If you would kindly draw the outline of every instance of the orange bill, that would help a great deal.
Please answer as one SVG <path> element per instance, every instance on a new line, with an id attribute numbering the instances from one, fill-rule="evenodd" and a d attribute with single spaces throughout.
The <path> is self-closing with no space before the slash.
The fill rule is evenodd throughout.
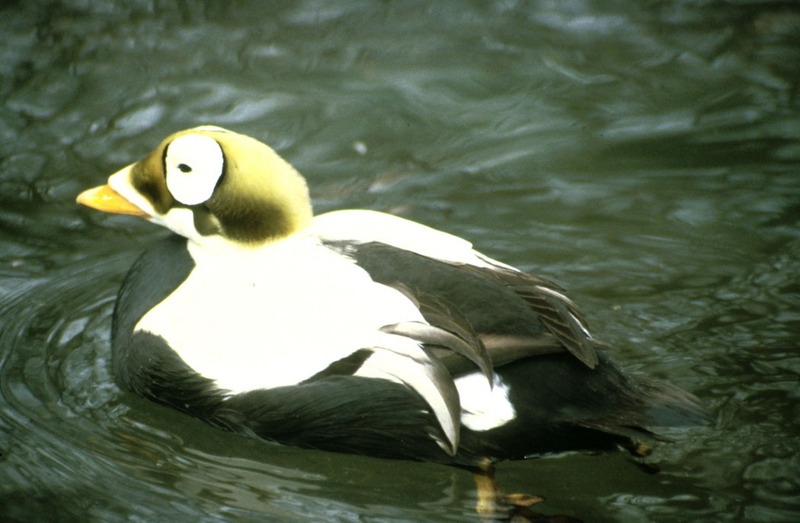
<path id="1" fill-rule="evenodd" d="M 149 218 L 150 216 L 112 189 L 109 184 L 85 190 L 76 199 L 77 203 L 102 211 L 112 213 L 126 214 Z"/>

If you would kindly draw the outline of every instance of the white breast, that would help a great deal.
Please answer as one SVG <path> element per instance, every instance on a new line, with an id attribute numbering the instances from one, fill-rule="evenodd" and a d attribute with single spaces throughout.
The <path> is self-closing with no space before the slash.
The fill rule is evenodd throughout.
<path id="1" fill-rule="evenodd" d="M 404 321 L 423 321 L 416 307 L 401 293 L 372 281 L 366 273 L 351 261 L 321 246 L 313 237 L 301 236 L 253 251 L 238 250 L 221 255 L 189 246 L 196 265 L 190 277 L 172 294 L 142 318 L 135 328 L 164 337 L 185 362 L 202 375 L 215 379 L 218 385 L 233 392 L 295 384 L 326 368 L 329 364 L 361 348 L 398 346 L 401 351 L 408 350 L 409 340 L 379 332 L 381 326 Z"/>

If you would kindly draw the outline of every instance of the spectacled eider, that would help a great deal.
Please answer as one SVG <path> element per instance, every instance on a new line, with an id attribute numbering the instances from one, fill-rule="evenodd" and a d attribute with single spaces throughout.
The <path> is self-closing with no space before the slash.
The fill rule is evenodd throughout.
<path id="1" fill-rule="evenodd" d="M 692 424 L 704 421 L 707 415 L 695 397 L 676 387 L 625 373 L 607 357 L 606 345 L 592 337 L 580 312 L 555 283 L 519 271 L 476 252 L 468 241 L 398 217 L 368 210 L 342 210 L 313 217 L 307 186 L 302 176 L 263 142 L 216 127 L 198 127 L 169 136 L 150 155 L 112 175 L 106 185 L 82 192 L 77 202 L 104 211 L 142 216 L 177 233 L 148 249 L 132 266 L 119 291 L 112 326 L 112 366 L 118 383 L 131 391 L 224 428 L 291 445 L 389 458 L 431 461 L 471 469 L 479 481 L 479 510 L 490 512 L 497 492 L 491 480 L 494 462 L 559 451 L 610 449 L 620 445 L 636 447 L 657 438 L 647 427 Z"/>

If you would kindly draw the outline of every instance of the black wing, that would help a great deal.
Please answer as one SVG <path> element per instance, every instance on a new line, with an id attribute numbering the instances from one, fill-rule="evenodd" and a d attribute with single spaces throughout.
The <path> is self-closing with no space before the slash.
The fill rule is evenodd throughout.
<path id="1" fill-rule="evenodd" d="M 490 380 L 493 368 L 527 357 L 568 352 L 591 369 L 598 364 L 597 350 L 609 349 L 607 345 L 591 337 L 582 314 L 554 282 L 498 265 L 478 266 L 445 262 L 378 242 L 363 243 L 338 241 L 327 243 L 329 247 L 351 258 L 377 282 L 396 288 L 416 303 L 427 322 L 434 328 L 449 334 L 459 341 L 435 340 L 421 329 L 401 324 L 390 326 L 392 330 L 439 348 L 438 354 L 455 376 L 477 366 Z"/>

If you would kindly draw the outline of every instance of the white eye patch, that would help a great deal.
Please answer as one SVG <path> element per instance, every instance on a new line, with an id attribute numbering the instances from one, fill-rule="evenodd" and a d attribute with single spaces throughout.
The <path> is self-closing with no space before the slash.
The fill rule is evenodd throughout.
<path id="1" fill-rule="evenodd" d="M 166 186 L 176 200 L 186 205 L 195 205 L 207 201 L 211 196 L 223 171 L 224 159 L 221 147 L 215 140 L 207 136 L 196 134 L 191 134 L 176 138 L 167 147 L 165 159 Z"/>

